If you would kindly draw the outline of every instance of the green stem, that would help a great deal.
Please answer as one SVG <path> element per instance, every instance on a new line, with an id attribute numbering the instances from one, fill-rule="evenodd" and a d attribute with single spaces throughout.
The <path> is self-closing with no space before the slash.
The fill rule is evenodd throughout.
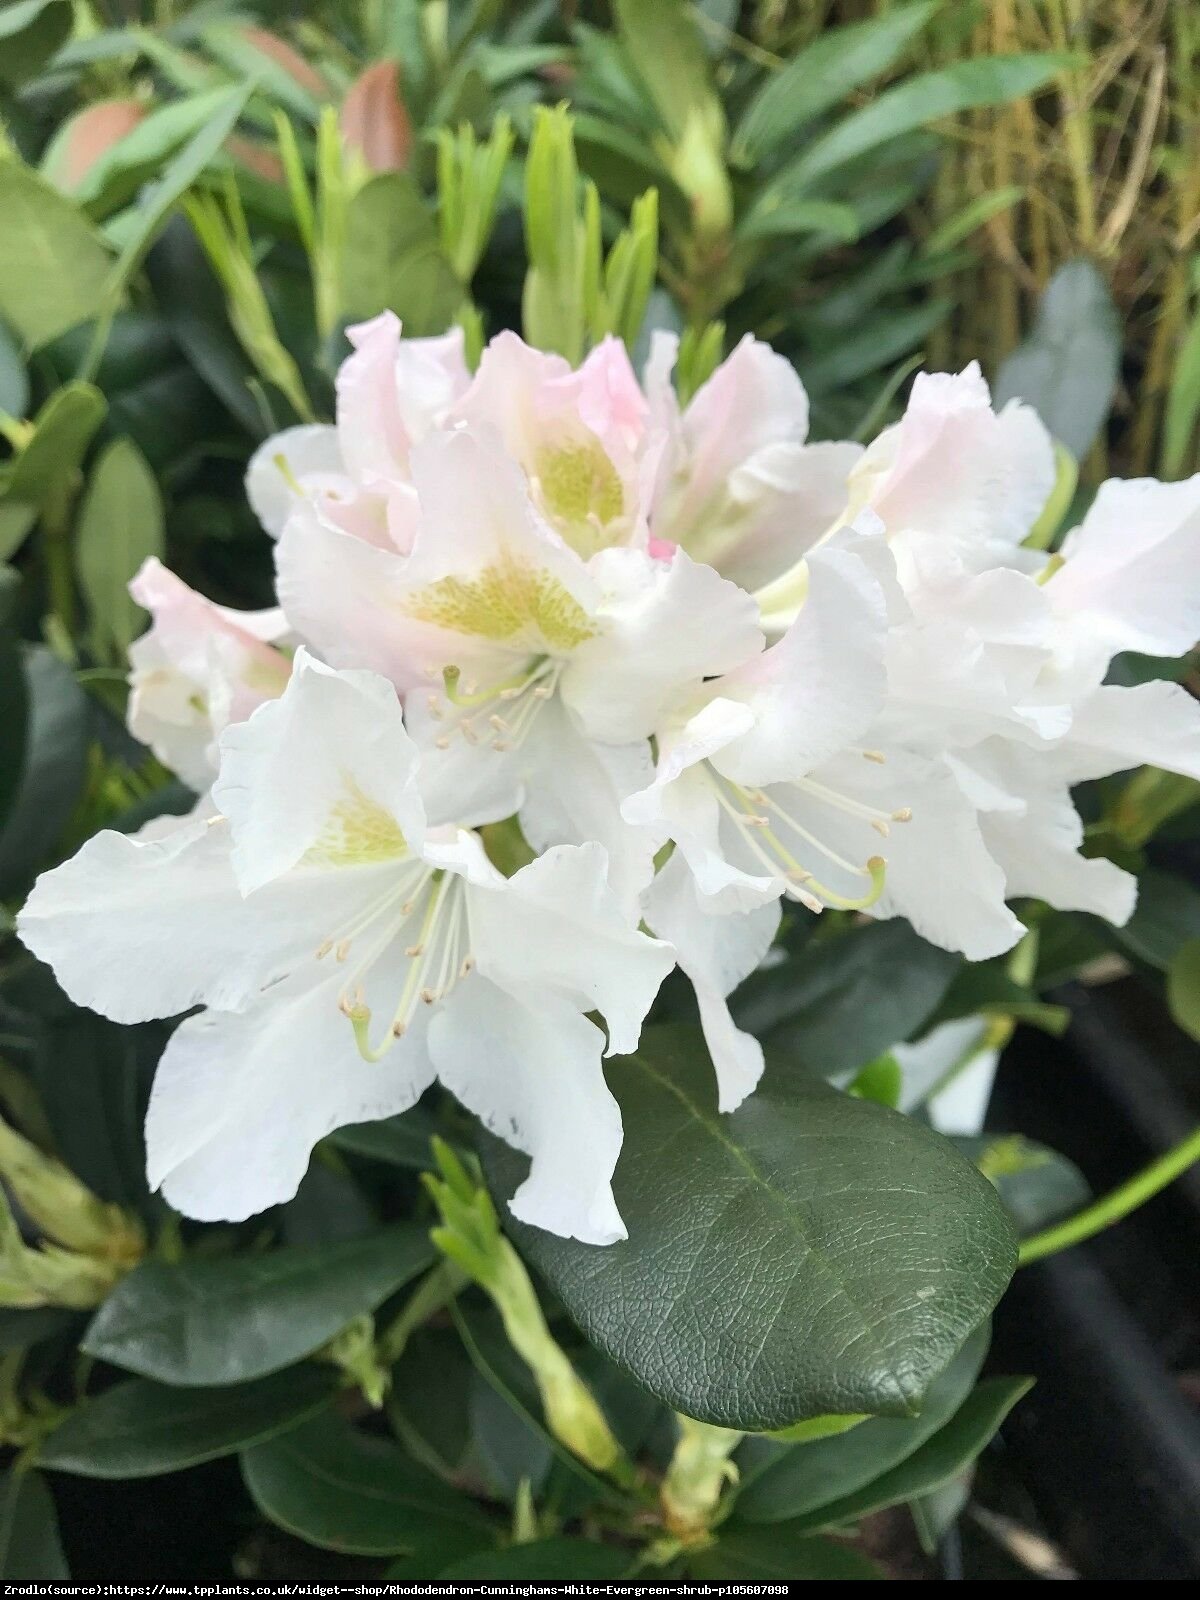
<path id="1" fill-rule="evenodd" d="M 42 514 L 47 584 L 51 610 L 69 636 L 74 637 L 76 625 L 76 604 L 71 543 L 71 511 L 74 495 L 73 487 L 58 488 L 44 505 Z"/>
<path id="2" fill-rule="evenodd" d="M 1067 1220 L 1026 1239 L 1021 1246 L 1019 1262 L 1024 1265 L 1080 1243 L 1120 1220 L 1151 1198 L 1200 1159 L 1200 1126 L 1184 1140 L 1109 1194 Z"/>

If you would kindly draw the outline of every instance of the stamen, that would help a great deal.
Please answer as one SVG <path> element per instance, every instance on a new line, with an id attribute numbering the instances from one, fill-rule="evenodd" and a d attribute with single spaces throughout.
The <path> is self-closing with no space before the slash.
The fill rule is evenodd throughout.
<path id="1" fill-rule="evenodd" d="M 861 753 L 864 759 L 877 764 L 885 764 L 887 759 L 885 754 L 881 751 L 864 749 Z"/>
<path id="2" fill-rule="evenodd" d="M 906 823 L 912 820 L 913 813 L 910 807 L 904 807 L 891 813 L 891 820 L 901 823 Z"/>
<path id="3" fill-rule="evenodd" d="M 887 839 L 890 835 L 890 829 L 887 822 L 877 818 L 870 819 L 870 826 L 882 837 Z"/>
<path id="4" fill-rule="evenodd" d="M 335 959 L 340 963 L 345 961 L 348 955 L 352 942 L 348 937 L 339 942 L 336 948 L 335 955 Z"/>

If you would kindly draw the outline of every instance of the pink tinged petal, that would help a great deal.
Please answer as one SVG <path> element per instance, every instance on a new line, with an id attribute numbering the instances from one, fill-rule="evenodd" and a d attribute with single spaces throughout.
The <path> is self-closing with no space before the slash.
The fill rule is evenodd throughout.
<path id="1" fill-rule="evenodd" d="M 808 431 L 808 402 L 804 387 L 788 360 L 748 334 L 699 389 L 683 413 L 682 425 L 692 458 L 696 493 L 712 489 L 758 452 L 781 443 L 803 444 Z"/>
<path id="2" fill-rule="evenodd" d="M 886 619 L 882 592 L 863 561 L 838 549 L 823 549 L 809 558 L 809 592 L 797 620 L 778 643 L 731 674 L 722 682 L 721 695 L 745 704 L 754 715 L 751 727 L 712 756 L 717 769 L 735 781 L 762 784 L 794 779 L 861 739 L 883 704 L 887 681 L 883 663 Z"/>
<path id="3" fill-rule="evenodd" d="M 596 843 L 574 847 L 552 847 L 495 890 L 472 889 L 469 902 L 472 943 L 480 974 L 503 988 L 561 996 L 582 1011 L 599 1010 L 609 1030 L 608 1054 L 624 1054 L 636 1049 L 642 1022 L 661 984 L 674 963 L 669 947 L 640 933 L 609 886 L 607 853 Z"/>
<path id="4" fill-rule="evenodd" d="M 998 414 L 992 410 L 989 390 L 975 362 L 959 374 L 921 374 L 916 377 L 904 417 L 875 441 L 861 463 L 850 503 L 869 506 L 884 520 L 890 538 L 912 529 L 938 535 L 959 546 L 967 560 L 990 565 L 1025 539 L 1050 496 L 1056 477 L 1052 441 L 1034 411 L 1018 402 L 1011 402 Z"/>
<path id="5" fill-rule="evenodd" d="M 766 447 L 733 472 L 729 480 L 730 504 L 723 523 L 707 534 L 695 551 L 747 589 L 757 589 L 786 572 L 839 521 L 847 505 L 850 475 L 862 454 L 862 447 L 856 443 L 831 441 L 805 445 L 782 443 Z"/>
<path id="6" fill-rule="evenodd" d="M 1102 485 L 1083 523 L 1068 536 L 1061 549 L 1066 563 L 1047 583 L 1046 592 L 1065 622 L 1077 622 L 1085 638 L 1101 642 L 1111 654 L 1128 649 L 1151 655 L 1176 656 L 1188 651 L 1200 636 L 1200 478 L 1199 474 L 1179 483 L 1159 483 L 1153 480 L 1110 480 Z"/>
<path id="7" fill-rule="evenodd" d="M 755 1089 L 763 1070 L 763 1051 L 757 1039 L 736 1027 L 725 998 L 759 966 L 774 940 L 781 919 L 778 899 L 744 913 L 714 914 L 697 892 L 695 882 L 681 854 L 674 854 L 642 898 L 646 924 L 674 948 L 679 966 L 694 987 L 703 1029 L 718 1080 L 718 1110 L 732 1112 Z"/>
<path id="8" fill-rule="evenodd" d="M 452 663 L 502 675 L 508 658 L 492 648 L 471 650 L 459 636 L 410 615 L 411 588 L 405 559 L 396 551 L 375 548 L 323 522 L 310 507 L 291 517 L 276 550 L 277 589 L 288 615 L 299 634 L 333 666 L 378 671 L 403 692 L 423 683 L 440 688 L 441 668 Z"/>
<path id="9" fill-rule="evenodd" d="M 312 850 L 348 864 L 389 859 L 419 846 L 425 822 L 416 784 L 417 752 L 403 725 L 400 704 L 390 683 L 373 673 L 334 671 L 300 650 L 289 686 L 280 700 L 262 706 L 248 722 L 227 729 L 221 739 L 221 770 L 212 795 L 232 828 L 234 870 L 243 893 L 247 895 L 296 866 Z"/>
<path id="10" fill-rule="evenodd" d="M 599 1246 L 627 1237 L 612 1194 L 611 1181 L 622 1143 L 621 1113 L 605 1082 L 601 1062 L 604 1035 L 570 1003 L 531 984 L 515 991 L 502 989 L 476 974 L 460 984 L 431 1020 L 428 1045 L 442 1082 L 499 1137 L 531 1156 L 531 1172 L 509 1203 L 515 1217 L 559 1235 Z"/>
<path id="11" fill-rule="evenodd" d="M 613 549 L 599 553 L 588 567 L 602 594 L 597 613 L 603 628 L 574 651 L 561 680 L 562 697 L 578 716 L 591 738 L 621 744 L 656 732 L 672 705 L 707 678 L 731 671 L 761 650 L 763 641 L 756 604 L 750 596 L 681 550 L 665 565 L 638 551 Z"/>
<path id="12" fill-rule="evenodd" d="M 578 410 L 583 423 L 603 441 L 619 440 L 628 452 L 638 449 L 647 427 L 649 412 L 646 400 L 639 385 L 624 342 L 610 335 L 606 337 L 587 355 L 578 372 Z"/>
<path id="13" fill-rule="evenodd" d="M 184 1022 L 171 1039 L 156 1072 L 146 1123 L 148 1180 L 182 1214 L 206 1221 L 238 1221 L 292 1198 L 304 1174 L 315 1143 L 342 1124 L 382 1119 L 408 1109 L 431 1083 L 433 1072 L 424 1046 L 423 1026 L 410 1030 L 380 1062 L 364 1062 L 336 1001 L 341 975 L 335 972 L 316 981 L 307 972 L 298 979 L 274 987 L 237 1015 L 211 1010 Z"/>
<path id="14" fill-rule="evenodd" d="M 278 537 L 289 515 L 305 491 L 305 480 L 343 479 L 345 470 L 337 430 L 329 425 L 312 424 L 288 429 L 267 439 L 254 454 L 248 466 L 245 487 L 250 504 L 263 527 L 273 537 Z"/>
<path id="15" fill-rule="evenodd" d="M 434 339 L 402 340 L 400 323 L 392 312 L 384 312 L 377 318 L 346 330 L 355 352 L 340 367 L 336 381 L 338 432 L 348 472 L 365 486 L 382 488 L 408 478 L 411 449 L 441 424 L 469 384 L 461 328 Z"/>

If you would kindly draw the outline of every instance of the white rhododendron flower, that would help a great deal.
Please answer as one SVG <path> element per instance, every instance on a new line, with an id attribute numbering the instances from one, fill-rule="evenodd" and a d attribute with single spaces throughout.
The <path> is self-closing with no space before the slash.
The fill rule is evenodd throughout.
<path id="1" fill-rule="evenodd" d="M 291 673 L 291 657 L 277 647 L 288 631 L 281 611 L 241 612 L 215 605 L 182 582 L 155 558 L 147 560 L 129 586 L 132 597 L 151 614 L 151 627 L 130 649 L 131 674 L 127 724 L 134 736 L 150 747 L 159 760 L 199 793 L 208 789 L 216 772 L 216 739 L 227 725 L 244 720 L 261 702 L 281 694 Z"/>
<path id="2" fill-rule="evenodd" d="M 595 845 L 550 850 L 507 880 L 490 864 L 477 835 L 450 827 L 427 829 L 417 783 L 418 759 L 391 686 L 372 674 L 334 672 L 302 652 L 284 695 L 223 736 L 215 818 L 184 824 L 165 839 L 143 845 L 113 832 L 98 834 L 70 862 L 41 878 L 21 917 L 21 936 L 56 972 L 71 998 L 126 1023 L 208 1006 L 178 1027 L 159 1066 L 147 1123 L 149 1177 L 181 1211 L 203 1218 L 236 1220 L 294 1195 L 316 1141 L 337 1126 L 402 1112 L 438 1077 L 495 1131 L 532 1155 L 531 1175 L 512 1201 L 515 1215 L 555 1232 L 602 1244 L 625 1235 L 609 1186 L 622 1138 L 619 1112 L 604 1083 L 600 1055 L 634 1049 L 645 1013 L 672 962 L 668 950 L 630 925 L 607 886 L 603 850 Z M 591 1010 L 605 1016 L 609 1039 L 589 1018 Z"/>
<path id="3" fill-rule="evenodd" d="M 652 847 L 620 819 L 620 802 L 649 779 L 649 738 L 679 695 L 752 656 L 763 642 L 749 595 L 681 552 L 664 562 L 637 548 L 605 548 L 586 561 L 538 514 L 525 477 L 490 430 L 463 429 L 434 436 L 412 452 L 412 475 L 420 515 L 410 554 L 374 548 L 334 527 L 311 505 L 298 508 L 284 529 L 278 549 L 279 593 L 293 625 L 332 664 L 377 670 L 406 692 L 409 724 L 424 752 L 432 816 L 442 821 L 447 804 L 458 821 L 483 822 L 517 812 L 533 847 L 597 840 L 609 851 L 615 886 L 631 903 L 650 876 Z"/>
<path id="4" fill-rule="evenodd" d="M 762 1047 L 734 1025 L 727 997 L 767 956 L 785 901 L 908 920 L 925 939 L 978 960 L 1009 950 L 1025 932 L 1009 901 L 1025 896 L 1123 922 L 1133 910 L 1136 881 L 1110 860 L 1085 858 L 1072 785 L 1146 762 L 1200 778 L 1200 712 L 1178 685 L 1109 683 L 1118 654 L 1182 655 L 1200 633 L 1200 483 L 1108 483 L 1054 557 L 1028 543 L 1055 486 L 1055 448 L 1032 409 L 1014 402 L 995 412 L 978 368 L 917 378 L 904 416 L 869 445 L 809 442 L 805 390 L 785 359 L 748 337 L 682 406 L 671 384 L 678 342 L 657 335 L 642 383 L 616 340 L 602 341 L 578 368 L 501 333 L 469 374 L 461 332 L 408 341 L 388 314 L 348 331 L 353 349 L 337 377 L 337 425 L 294 428 L 266 442 L 249 467 L 248 495 L 275 544 L 280 612 L 238 614 L 210 604 L 152 561 L 133 585 L 153 624 L 132 650 L 131 729 L 203 796 L 192 818 L 133 837 L 104 832 L 36 885 L 18 929 L 74 999 L 124 1022 L 187 1012 L 159 1065 L 146 1132 L 151 1179 L 188 1215 L 239 1219 L 294 1193 L 315 1142 L 340 1125 L 399 1113 L 437 1080 L 533 1162 L 512 1209 L 539 1227 L 599 1244 L 624 1236 L 611 1187 L 622 1131 L 600 1057 L 631 1050 L 663 977 L 676 964 L 694 988 L 724 1112 L 740 1104 L 762 1074 Z"/>

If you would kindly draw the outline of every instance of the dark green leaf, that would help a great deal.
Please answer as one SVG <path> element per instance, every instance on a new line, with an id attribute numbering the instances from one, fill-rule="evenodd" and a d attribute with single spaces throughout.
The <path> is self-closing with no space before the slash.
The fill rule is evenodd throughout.
<path id="1" fill-rule="evenodd" d="M 958 1136 L 953 1140 L 995 1186 L 1021 1237 L 1032 1234 L 1089 1204 L 1093 1196 L 1087 1180 L 1075 1164 L 1057 1152 L 1022 1136 L 990 1133 L 982 1136 Z"/>
<path id="2" fill-rule="evenodd" d="M 51 1307 L 27 1309 L 0 1308 L 0 1353 L 25 1349 L 42 1340 L 63 1332 L 72 1326 L 77 1317 L 76 1313 Z"/>
<path id="3" fill-rule="evenodd" d="M 9 1582 L 66 1580 L 70 1575 L 60 1538 L 56 1513 L 50 1491 L 38 1473 L 9 1468 L 0 1479 L 0 1577 Z"/>
<path id="4" fill-rule="evenodd" d="M 163 504 L 155 477 L 137 446 L 128 439 L 116 439 L 107 446 L 95 464 L 79 516 L 76 534 L 76 551 L 80 585 L 90 610 L 90 633 L 93 655 L 123 660 L 129 645 L 145 624 L 145 614 L 129 595 L 128 585 L 146 559 L 165 554 Z"/>
<path id="5" fill-rule="evenodd" d="M 796 1054 L 811 1070 L 824 1076 L 864 1066 L 922 1027 L 942 999 L 960 965 L 960 959 L 925 942 L 905 922 L 894 920 L 860 927 L 804 948 L 799 956 L 747 983 L 735 1006 L 740 1025 Z"/>
<path id="6" fill-rule="evenodd" d="M 812 1512 L 828 1502 L 852 1494 L 916 1451 L 950 1420 L 971 1391 L 988 1348 L 988 1329 L 982 1328 L 974 1333 L 947 1369 L 931 1385 L 920 1416 L 912 1419 L 872 1418 L 849 1431 L 817 1441 L 784 1446 L 765 1440 L 748 1440 L 737 1456 L 742 1479 L 737 1495 L 736 1515 L 741 1522 L 778 1523 Z"/>
<path id="7" fill-rule="evenodd" d="M 1042 87 L 1069 62 L 1069 58 L 1050 54 L 992 56 L 960 61 L 939 70 L 916 75 L 883 92 L 811 144 L 788 170 L 788 186 L 806 185 L 833 169 L 914 129 L 970 109 L 1018 100 Z"/>
<path id="8" fill-rule="evenodd" d="M 1200 938 L 1189 940 L 1176 951 L 1167 970 L 1166 990 L 1169 1009 L 1176 1024 L 1194 1039 L 1200 1039 Z"/>
<path id="9" fill-rule="evenodd" d="M 951 1420 L 916 1452 L 856 1493 L 828 1504 L 791 1524 L 796 1530 L 841 1527 L 890 1505 L 930 1493 L 965 1470 L 985 1448 L 1015 1404 L 1033 1387 L 1033 1378 L 990 1378 L 980 1383 Z"/>
<path id="10" fill-rule="evenodd" d="M 995 406 L 1018 397 L 1033 406 L 1050 433 L 1081 460 L 1098 434 L 1112 402 L 1120 366 L 1122 333 L 1119 316 L 1104 278 L 1090 261 L 1080 259 L 1068 262 L 1056 271 L 1041 299 L 1033 329 L 1027 339 L 1000 366 L 992 392 Z"/>
<path id="11" fill-rule="evenodd" d="M 434 1253 L 424 1229 L 405 1221 L 359 1239 L 321 1248 L 287 1247 L 260 1255 L 218 1260 L 189 1260 L 178 1264 L 146 1263 L 124 1278 L 98 1312 L 82 1342 L 87 1353 L 165 1383 L 189 1387 L 238 1383 L 279 1370 L 312 1353 L 356 1316 L 372 1311 L 429 1264 Z"/>
<path id="12" fill-rule="evenodd" d="M 630 1238 L 600 1250 L 506 1219 L 506 1223 L 593 1344 L 674 1409 L 722 1426 L 762 1432 L 833 1411 L 909 1415 L 920 1409 L 930 1384 L 997 1301 L 1016 1263 L 1013 1233 L 992 1188 L 946 1141 L 909 1119 L 771 1062 L 760 1090 L 731 1115 L 717 1116 L 714 1073 L 699 1035 L 687 1028 L 648 1031 L 639 1054 L 611 1062 L 608 1074 L 627 1132 L 613 1187 Z M 491 1180 L 506 1199 L 524 1174 L 525 1159 L 488 1136 L 486 1154 Z"/>
<path id="13" fill-rule="evenodd" d="M 17 793 L 0 836 L 0 893 L 10 894 L 27 884 L 58 841 L 73 810 L 85 777 L 89 706 L 72 673 L 47 648 L 37 646 L 25 652 L 24 663 L 31 715 L 25 763 Z"/>
<path id="14" fill-rule="evenodd" d="M 636 1556 L 633 1551 L 578 1538 L 559 1537 L 479 1552 L 445 1567 L 437 1576 L 439 1581 L 469 1582 L 474 1581 L 598 1581 L 620 1579 L 630 1572 Z"/>
<path id="15" fill-rule="evenodd" d="M 731 160 L 749 168 L 861 84 L 887 70 L 932 14 L 937 0 L 918 0 L 863 22 L 822 30 L 814 42 L 794 55 L 789 62 L 766 79 L 739 119 L 731 146 Z"/>
<path id="16" fill-rule="evenodd" d="M 1137 907 L 1125 927 L 1109 929 L 1112 938 L 1120 947 L 1138 959 L 1165 971 L 1181 946 L 1200 936 L 1200 892 L 1180 877 L 1151 867 L 1139 875 Z"/>
<path id="17" fill-rule="evenodd" d="M 16 0 L 0 8 L 0 79 L 12 86 L 20 85 L 43 65 L 69 37 L 72 27 L 72 8 L 68 0 Z"/>
<path id="18" fill-rule="evenodd" d="M 365 1124 L 349 1124 L 337 1130 L 329 1136 L 330 1143 L 351 1154 L 418 1171 L 428 1168 L 431 1160 L 430 1141 L 432 1134 L 437 1131 L 434 1118 L 422 1107 L 418 1106 L 398 1115 Z"/>
<path id="19" fill-rule="evenodd" d="M 689 1558 L 687 1565 L 691 1577 L 718 1582 L 735 1582 L 749 1580 L 803 1580 L 854 1581 L 879 1579 L 884 1576 L 867 1556 L 850 1547 L 825 1538 L 800 1535 L 787 1526 L 772 1529 L 728 1523 L 719 1529 L 716 1543 Z"/>
<path id="20" fill-rule="evenodd" d="M 991 961 L 964 963 L 957 974 L 929 1026 L 947 1021 L 980 1014 L 1007 1017 L 1033 1025 L 1056 1036 L 1062 1035 L 1069 1023 L 1071 1014 L 1065 1007 L 1046 1003 L 1034 991 L 1019 984 L 1008 973 L 1003 959 Z"/>
<path id="21" fill-rule="evenodd" d="M 19 581 L 10 568 L 0 567 L 0 829 L 2 829 L 10 807 L 19 789 L 25 757 L 29 704 L 27 685 L 18 642 L 10 620 L 10 609 Z"/>
<path id="22" fill-rule="evenodd" d="M 5 218 L 0 237 L 0 315 L 18 333 L 27 348 L 36 349 L 77 324 L 97 314 L 113 263 L 108 249 L 85 216 L 50 185 L 11 156 L 0 160 L 0 214 Z"/>
<path id="23" fill-rule="evenodd" d="M 141 1378 L 120 1383 L 73 1411 L 38 1448 L 38 1466 L 91 1478 L 133 1479 L 177 1471 L 258 1444 L 306 1420 L 327 1407 L 338 1386 L 337 1374 L 329 1367 L 303 1366 L 249 1383 L 214 1389 L 172 1389 Z"/>
<path id="24" fill-rule="evenodd" d="M 445 1553 L 487 1543 L 492 1525 L 475 1505 L 415 1465 L 396 1444 L 361 1433 L 329 1413 L 244 1453 L 242 1460 L 244 1480 L 257 1507 L 270 1521 L 312 1544 L 352 1554 L 375 1555 L 403 1554 L 440 1547 Z"/>

